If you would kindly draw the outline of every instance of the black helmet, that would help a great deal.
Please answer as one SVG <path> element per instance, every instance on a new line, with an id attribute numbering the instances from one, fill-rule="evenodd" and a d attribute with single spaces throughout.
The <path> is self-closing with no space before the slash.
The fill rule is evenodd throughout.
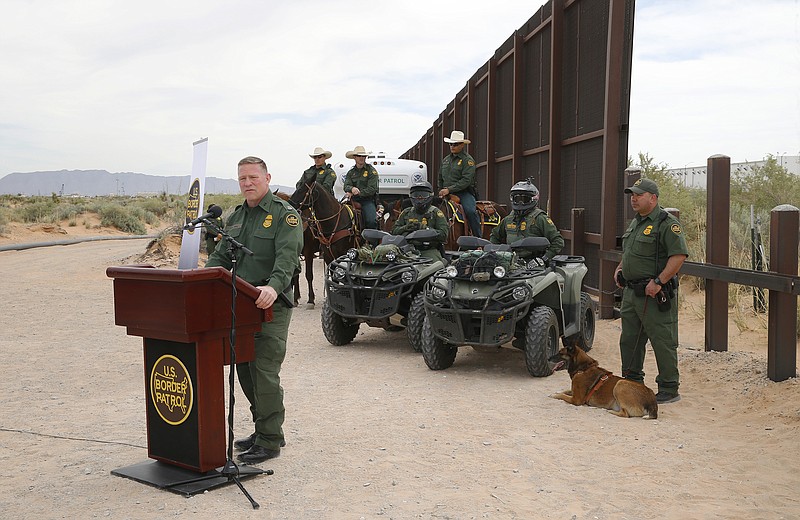
<path id="1" fill-rule="evenodd" d="M 425 212 L 430 206 L 433 200 L 433 189 L 431 184 L 426 181 L 418 181 L 413 184 L 410 189 L 410 196 L 412 204 L 416 211 L 421 214 Z"/>
<path id="2" fill-rule="evenodd" d="M 529 211 L 537 207 L 539 199 L 539 191 L 535 185 L 528 181 L 523 181 L 515 183 L 510 192 L 510 198 L 513 211 L 524 212 Z"/>

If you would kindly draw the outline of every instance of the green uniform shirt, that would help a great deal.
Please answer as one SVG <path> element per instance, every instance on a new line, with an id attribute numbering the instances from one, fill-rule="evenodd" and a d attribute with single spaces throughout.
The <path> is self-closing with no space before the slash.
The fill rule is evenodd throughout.
<path id="1" fill-rule="evenodd" d="M 352 167 L 347 173 L 344 182 L 344 191 L 348 192 L 355 186 L 359 191 L 358 198 L 370 199 L 379 193 L 379 176 L 377 171 L 372 165 L 366 164 L 363 168 Z"/>
<path id="2" fill-rule="evenodd" d="M 540 208 L 535 208 L 520 219 L 516 211 L 505 217 L 492 231 L 490 241 L 496 244 L 510 244 L 518 240 L 529 237 L 546 237 L 550 242 L 550 246 L 546 251 L 547 258 L 552 258 L 561 252 L 565 243 L 559 231 L 545 211 Z"/>
<path id="3" fill-rule="evenodd" d="M 639 280 L 645 278 L 654 278 L 662 272 L 666 265 L 669 257 L 677 254 L 688 255 L 688 248 L 678 219 L 662 209 L 660 205 L 656 205 L 651 213 L 643 217 L 637 214 L 628 227 L 622 238 L 623 251 L 622 258 L 622 273 L 626 280 Z M 658 261 L 656 264 L 656 246 L 658 242 Z M 661 221 L 662 212 L 667 216 Z"/>
<path id="4" fill-rule="evenodd" d="M 405 209 L 396 220 L 392 229 L 392 234 L 397 235 L 405 235 L 417 229 L 435 229 L 438 233 L 437 239 L 442 243 L 446 242 L 449 229 L 448 222 L 443 212 L 436 207 L 430 206 L 424 214 L 420 215 L 413 207 Z"/>
<path id="5" fill-rule="evenodd" d="M 443 158 L 439 174 L 438 183 L 439 189 L 447 188 L 451 193 L 455 193 L 463 191 L 469 188 L 473 189 L 473 195 L 477 196 L 477 184 L 475 162 L 474 158 L 470 155 L 463 151 L 455 155 L 449 154 Z"/>
<path id="6" fill-rule="evenodd" d="M 334 195 L 334 185 L 336 181 L 336 174 L 332 167 L 327 163 L 322 167 L 313 166 L 304 171 L 301 178 L 296 185 L 296 189 L 300 189 L 305 184 L 310 184 L 313 182 L 320 184 L 332 195 Z"/>
<path id="7" fill-rule="evenodd" d="M 246 255 L 242 250 L 237 252 L 237 275 L 253 285 L 264 285 L 264 281 L 278 293 L 284 292 L 290 285 L 295 271 L 300 269 L 299 258 L 303 242 L 303 232 L 300 217 L 291 205 L 268 192 L 257 206 L 251 208 L 245 203 L 237 207 L 228 219 L 226 227 L 231 237 L 235 239 L 253 252 L 253 256 Z M 231 262 L 225 247 L 217 247 L 206 263 L 206 267 L 221 266 L 231 270 Z"/>

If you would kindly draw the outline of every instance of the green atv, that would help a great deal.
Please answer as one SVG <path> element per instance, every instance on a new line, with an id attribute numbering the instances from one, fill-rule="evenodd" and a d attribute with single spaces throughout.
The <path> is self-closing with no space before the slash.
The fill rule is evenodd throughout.
<path id="1" fill-rule="evenodd" d="M 533 377 L 544 377 L 553 373 L 547 360 L 559 350 L 559 337 L 566 344 L 576 344 L 586 351 L 591 349 L 595 332 L 595 304 L 588 294 L 580 290 L 587 270 L 583 257 L 559 255 L 546 264 L 541 258 L 550 242 L 544 237 L 528 237 L 508 245 L 496 245 L 477 237 L 461 236 L 458 241 L 460 249 L 466 249 L 450 265 L 434 274 L 428 281 L 424 291 L 425 319 L 423 324 L 421 348 L 424 359 L 430 370 L 443 370 L 453 365 L 459 346 L 497 347 L 513 340 L 512 346 L 524 350 L 527 369 Z M 528 261 L 520 260 L 519 252 L 533 258 Z"/>
<path id="2" fill-rule="evenodd" d="M 421 333 L 425 312 L 423 302 L 423 287 L 428 278 L 447 264 L 444 260 L 422 256 L 417 249 L 430 248 L 437 235 L 435 230 L 427 229 L 417 230 L 405 236 L 396 236 L 383 231 L 368 229 L 363 231 L 362 236 L 367 241 L 367 245 L 358 249 L 352 248 L 344 255 L 334 260 L 328 267 L 325 279 L 326 299 L 322 306 L 321 319 L 323 331 L 327 340 L 333 345 L 341 346 L 351 342 L 357 334 L 361 323 L 391 331 L 399 330 L 405 325 L 410 344 L 415 351 L 420 352 Z"/>

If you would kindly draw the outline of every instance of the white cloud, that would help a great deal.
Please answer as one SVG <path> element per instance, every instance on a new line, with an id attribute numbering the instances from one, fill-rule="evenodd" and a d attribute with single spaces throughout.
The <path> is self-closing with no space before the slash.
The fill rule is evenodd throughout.
<path id="1" fill-rule="evenodd" d="M 184 174 L 191 170 L 191 142 L 209 137 L 208 175 L 234 178 L 237 159 L 252 154 L 263 156 L 273 172 L 276 183 L 290 185 L 310 163 L 306 153 L 318 144 L 332 150 L 339 161 L 355 144 L 397 155 L 416 143 L 470 77 L 510 35 L 538 10 L 540 3 L 527 1 L 438 3 L 416 0 L 392 3 L 304 0 L 292 2 L 264 1 L 48 1 L 6 2 L 0 24 L 0 81 L 4 93 L 0 107 L 0 176 L 15 171 L 94 168 L 161 174 Z M 645 150 L 661 162 L 677 165 L 701 163 L 714 152 L 752 160 L 776 152 L 800 153 L 800 70 L 797 1 L 731 2 L 638 1 L 636 14 L 631 112 L 630 154 Z"/>

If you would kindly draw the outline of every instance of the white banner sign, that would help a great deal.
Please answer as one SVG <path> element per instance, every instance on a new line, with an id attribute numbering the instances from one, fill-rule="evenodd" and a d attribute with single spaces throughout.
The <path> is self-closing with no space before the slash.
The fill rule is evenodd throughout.
<path id="1" fill-rule="evenodd" d="M 189 223 L 205 212 L 204 203 L 205 181 L 207 158 L 208 139 L 204 138 L 193 143 L 193 160 L 185 219 L 185 223 Z M 202 237 L 205 229 L 201 225 L 191 230 L 183 230 L 178 269 L 193 269 L 198 267 L 199 251 Z"/>

